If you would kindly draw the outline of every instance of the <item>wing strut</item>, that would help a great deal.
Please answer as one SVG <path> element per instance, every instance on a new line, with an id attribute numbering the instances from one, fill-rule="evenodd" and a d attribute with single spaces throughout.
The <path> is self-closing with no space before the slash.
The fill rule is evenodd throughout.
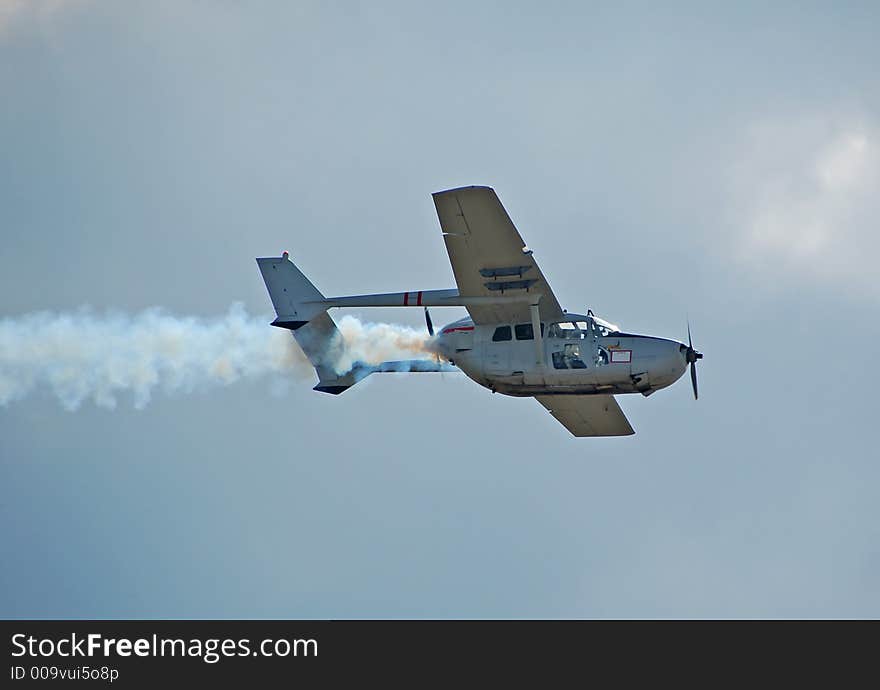
<path id="1" fill-rule="evenodd" d="M 541 329 L 540 315 L 538 303 L 536 302 L 530 305 L 531 316 L 536 352 L 536 361 L 539 366 L 544 366 L 543 339 Z"/>

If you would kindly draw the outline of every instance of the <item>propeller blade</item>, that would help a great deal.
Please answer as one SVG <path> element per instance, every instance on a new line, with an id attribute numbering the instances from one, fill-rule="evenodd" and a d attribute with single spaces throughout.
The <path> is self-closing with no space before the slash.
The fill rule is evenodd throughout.
<path id="1" fill-rule="evenodd" d="M 698 391 L 696 367 L 696 361 L 703 358 L 703 354 L 696 351 L 693 346 L 689 319 L 687 319 L 688 345 L 686 350 L 682 344 L 681 350 L 685 355 L 685 359 L 690 368 L 691 378 L 695 401 L 698 399 Z"/>
<path id="2" fill-rule="evenodd" d="M 424 310 L 427 328 L 428 332 L 430 336 L 434 336 L 434 330 L 432 321 L 427 307 L 425 307 Z"/>

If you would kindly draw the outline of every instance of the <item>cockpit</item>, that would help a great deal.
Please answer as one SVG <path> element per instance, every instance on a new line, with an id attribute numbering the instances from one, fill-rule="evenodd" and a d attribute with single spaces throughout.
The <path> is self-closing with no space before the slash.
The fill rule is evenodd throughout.
<path id="1" fill-rule="evenodd" d="M 555 369 L 587 369 L 586 361 L 592 360 L 595 366 L 601 366 L 609 363 L 609 355 L 607 350 L 599 344 L 598 339 L 620 331 L 618 326 L 595 316 L 590 312 L 587 316 L 571 315 L 571 320 L 549 324 L 547 334 L 551 358 Z"/>
<path id="2" fill-rule="evenodd" d="M 586 316 L 572 315 L 572 320 L 550 324 L 547 337 L 569 340 L 579 340 L 587 338 L 591 334 L 597 337 L 605 337 L 621 331 L 618 326 L 590 314 Z"/>
<path id="3" fill-rule="evenodd" d="M 601 366 L 609 363 L 610 359 L 609 351 L 600 343 L 599 339 L 620 332 L 619 327 L 594 315 L 589 310 L 587 315 L 573 314 L 566 314 L 566 320 L 540 325 L 541 337 L 545 339 L 546 346 L 555 369 L 586 369 L 590 366 Z M 506 343 L 514 340 L 518 341 L 535 340 L 535 334 L 532 322 L 500 325 L 496 327 L 491 337 L 491 343 Z"/>
<path id="4" fill-rule="evenodd" d="M 619 333 L 621 329 L 618 325 L 608 322 L 594 315 L 590 314 L 589 318 L 592 320 L 599 333 L 600 337 L 603 337 Z"/>

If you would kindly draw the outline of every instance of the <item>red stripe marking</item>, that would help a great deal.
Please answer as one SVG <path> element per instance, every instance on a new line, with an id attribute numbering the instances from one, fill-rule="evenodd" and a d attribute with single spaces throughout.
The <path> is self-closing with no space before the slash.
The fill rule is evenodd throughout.
<path id="1" fill-rule="evenodd" d="M 409 297 L 409 293 L 407 292 L 405 293 L 404 294 L 403 305 L 406 306 L 408 306 Z"/>
<path id="2" fill-rule="evenodd" d="M 471 326 L 469 327 L 461 327 L 451 328 L 443 330 L 443 334 L 453 333 L 459 331 L 473 331 L 475 327 Z"/>
<path id="3" fill-rule="evenodd" d="M 422 291 L 419 291 L 418 294 L 417 302 L 417 306 L 421 306 L 422 304 Z"/>

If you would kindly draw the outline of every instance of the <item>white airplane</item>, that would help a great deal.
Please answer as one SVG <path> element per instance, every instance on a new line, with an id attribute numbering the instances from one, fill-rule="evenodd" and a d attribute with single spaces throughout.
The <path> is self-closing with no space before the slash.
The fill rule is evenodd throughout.
<path id="1" fill-rule="evenodd" d="M 688 325 L 688 343 L 625 332 L 589 311 L 584 315 L 564 311 L 493 189 L 474 185 L 435 193 L 433 199 L 458 288 L 325 298 L 290 260 L 286 251 L 282 256 L 256 259 L 278 317 L 271 325 L 289 329 L 316 370 L 320 380 L 313 390 L 339 395 L 371 373 L 395 371 L 418 372 L 460 370 L 471 379 L 496 393 L 535 398 L 576 437 L 632 435 L 634 431 L 613 396 L 636 392 L 646 396 L 679 380 L 689 364 L 695 400 L 697 396 L 696 361 L 704 356 L 693 348 Z M 393 307 L 424 307 L 428 334 L 435 336 L 427 306 L 465 306 L 470 316 L 444 326 L 431 343 L 437 359 L 382 363 L 378 365 L 359 364 L 341 375 L 332 367 L 345 343 L 327 310 L 334 307 Z"/>

